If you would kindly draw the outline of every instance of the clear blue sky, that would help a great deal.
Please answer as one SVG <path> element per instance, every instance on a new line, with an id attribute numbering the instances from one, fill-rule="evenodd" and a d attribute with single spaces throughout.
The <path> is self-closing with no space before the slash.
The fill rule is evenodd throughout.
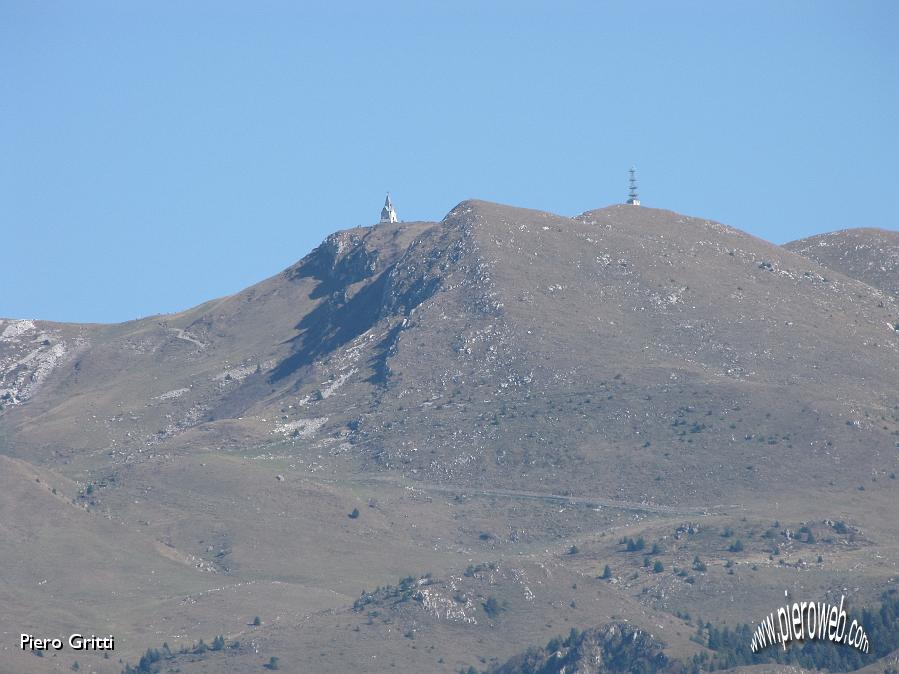
<path id="1" fill-rule="evenodd" d="M 854 226 L 899 227 L 899 3 L 894 1 L 724 2 L 332 2 L 118 0 L 66 2 L 0 0 L 0 316 L 79 321 L 112 321 L 182 309 L 268 277 L 302 257 L 332 230 L 374 222 L 389 188 L 402 219 L 439 219 L 462 199 L 474 197 L 571 215 L 625 199 L 627 167 L 637 164 L 644 204 L 720 220 L 778 243 L 818 232 Z"/>

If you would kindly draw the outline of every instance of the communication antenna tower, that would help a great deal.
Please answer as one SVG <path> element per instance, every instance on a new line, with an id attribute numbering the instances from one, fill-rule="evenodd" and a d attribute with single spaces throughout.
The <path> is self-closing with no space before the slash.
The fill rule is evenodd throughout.
<path id="1" fill-rule="evenodd" d="M 627 204 L 639 206 L 640 202 L 638 195 L 637 181 L 636 176 L 636 170 L 633 165 L 629 170 L 629 190 Z"/>

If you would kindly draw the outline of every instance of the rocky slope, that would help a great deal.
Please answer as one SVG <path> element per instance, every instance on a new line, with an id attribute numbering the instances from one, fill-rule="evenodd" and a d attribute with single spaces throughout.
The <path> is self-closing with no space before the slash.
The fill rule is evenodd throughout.
<path id="1" fill-rule="evenodd" d="M 662 652 L 661 646 L 646 634 L 628 625 L 611 624 L 602 628 L 592 628 L 583 632 L 573 631 L 565 640 L 557 639 L 549 642 L 545 648 L 533 648 L 498 667 L 489 669 L 489 674 L 565 674 L 572 671 L 581 674 L 630 673 L 681 672 L 686 670 L 678 663 L 670 663 Z"/>
<path id="2" fill-rule="evenodd" d="M 817 235 L 785 244 L 785 248 L 813 259 L 823 265 L 848 276 L 857 279 L 894 296 L 899 296 L 899 232 L 873 228 L 857 228 Z"/>

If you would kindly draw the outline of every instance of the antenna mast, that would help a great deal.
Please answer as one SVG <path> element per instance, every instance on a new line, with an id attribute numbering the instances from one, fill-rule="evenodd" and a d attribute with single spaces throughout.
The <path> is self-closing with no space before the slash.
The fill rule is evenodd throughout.
<path id="1" fill-rule="evenodd" d="M 640 201 L 638 195 L 636 174 L 636 170 L 633 165 L 629 170 L 629 192 L 626 204 L 640 206 Z"/>

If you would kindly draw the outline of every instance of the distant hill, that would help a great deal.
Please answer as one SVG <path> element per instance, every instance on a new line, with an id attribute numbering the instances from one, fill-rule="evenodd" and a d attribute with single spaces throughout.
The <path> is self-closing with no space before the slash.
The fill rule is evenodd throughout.
<path id="1" fill-rule="evenodd" d="M 785 244 L 785 248 L 813 259 L 823 265 L 882 290 L 894 296 L 899 296 L 899 232 L 873 228 L 858 228 L 817 235 Z"/>

